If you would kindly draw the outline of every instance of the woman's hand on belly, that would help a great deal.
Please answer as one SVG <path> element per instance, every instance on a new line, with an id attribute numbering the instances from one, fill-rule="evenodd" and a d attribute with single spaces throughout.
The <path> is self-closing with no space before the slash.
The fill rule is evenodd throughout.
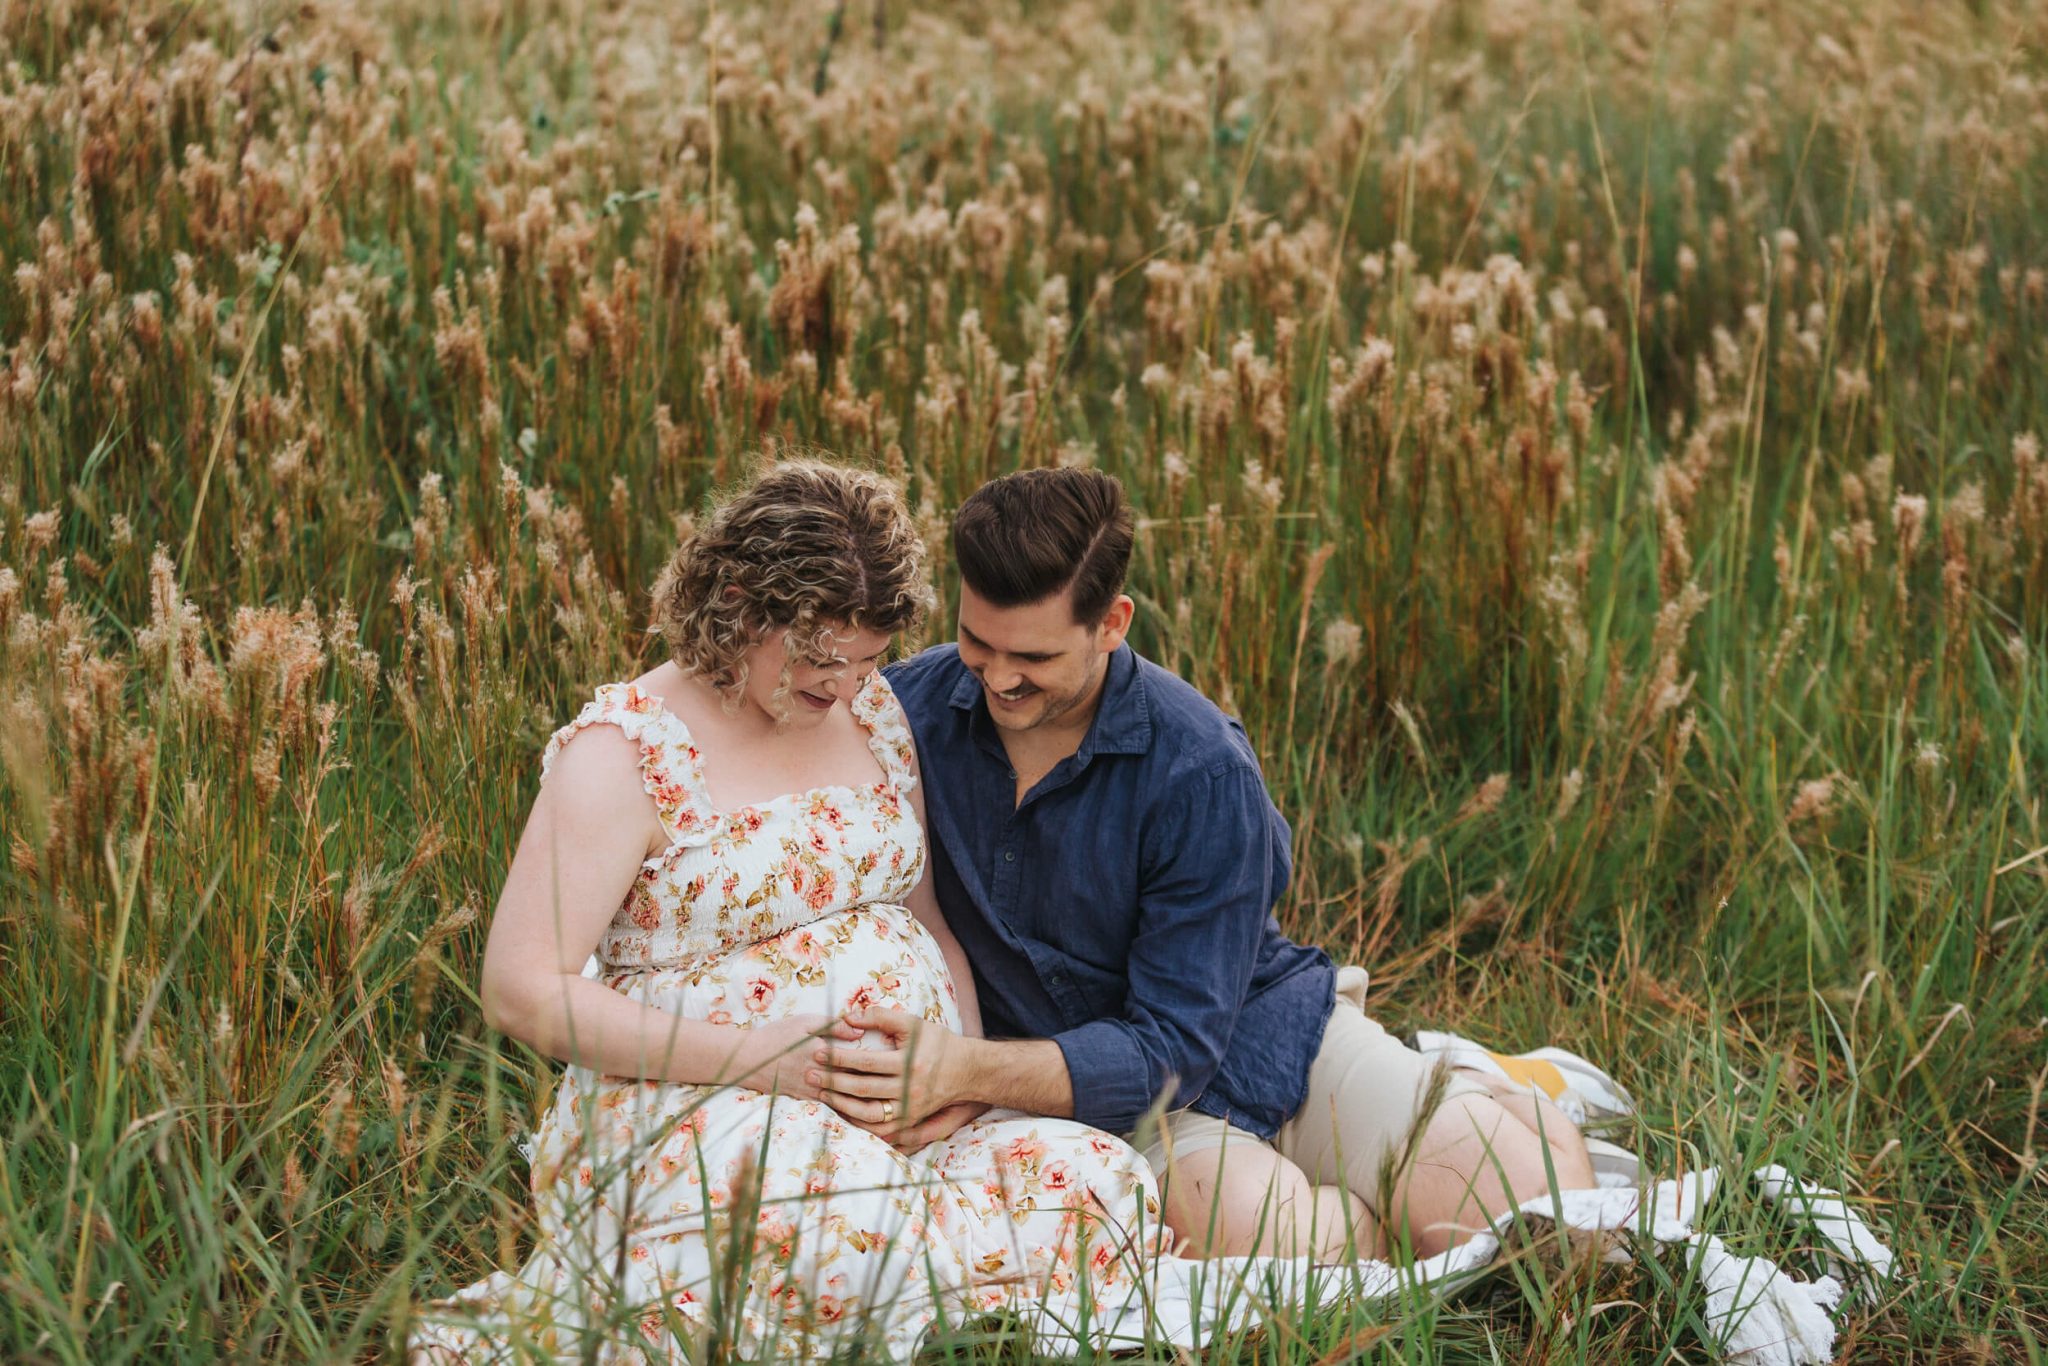
<path id="1" fill-rule="evenodd" d="M 874 1039 L 855 1049 L 835 1048 L 828 1042 L 818 1044 L 811 1053 L 814 1065 L 804 1080 L 823 1089 L 823 1099 L 840 1113 L 879 1133 L 919 1123 L 964 1101 L 977 1100 L 969 1091 L 973 1065 L 968 1056 L 975 1043 L 952 1030 L 899 1010 L 871 1008 L 848 1012 L 851 1025 L 874 1031 Z"/>
<path id="2" fill-rule="evenodd" d="M 806 1078 L 814 1070 L 813 1055 L 821 1040 L 851 1043 L 861 1039 L 863 1031 L 841 1018 L 835 1019 L 817 1013 L 784 1017 L 744 1030 L 744 1040 L 737 1052 L 738 1074 L 725 1079 L 731 1083 L 751 1090 L 808 1100 L 825 1100 L 820 1087 Z"/>

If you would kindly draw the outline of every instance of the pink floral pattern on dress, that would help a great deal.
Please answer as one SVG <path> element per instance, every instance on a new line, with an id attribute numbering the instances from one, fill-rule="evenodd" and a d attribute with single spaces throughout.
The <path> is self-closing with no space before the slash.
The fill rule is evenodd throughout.
<path id="1" fill-rule="evenodd" d="M 825 1358 L 859 1340 L 903 1360 L 930 1324 L 1088 1285 L 1106 1300 L 1141 1271 L 1164 1243 L 1156 1190 L 1147 1164 L 1122 1141 L 1078 1123 L 994 1112 L 943 1141 L 906 1156 L 820 1104 L 740 1089 L 624 1080 L 569 1066 L 529 1145 L 537 1243 L 527 1262 L 423 1308 L 411 1341 L 415 1361 L 578 1360 L 592 1338 L 599 1362 L 683 1362 L 719 1333 L 739 1357 Z M 548 742 L 542 769 L 585 727 L 612 723 L 639 743 L 641 778 L 671 845 L 647 861 L 596 950 L 603 982 L 630 998 L 694 1019 L 745 1027 L 800 1014 L 836 1015 L 856 1006 L 885 1005 L 958 1029 L 954 988 L 936 942 L 903 906 L 925 869 L 923 834 L 905 797 L 916 781 L 909 725 L 884 678 L 874 673 L 852 701 L 882 773 L 871 786 L 829 785 L 722 812 L 710 803 L 699 751 L 681 720 L 632 684 L 609 684 Z"/>

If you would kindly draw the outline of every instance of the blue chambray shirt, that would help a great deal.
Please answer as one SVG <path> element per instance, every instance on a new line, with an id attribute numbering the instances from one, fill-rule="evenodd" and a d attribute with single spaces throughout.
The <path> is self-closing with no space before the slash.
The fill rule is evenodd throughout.
<path id="1" fill-rule="evenodd" d="M 1244 729 L 1184 681 L 1123 646 L 1111 657 L 1097 713 L 1082 744 L 1016 804 L 1014 774 L 974 677 L 946 644 L 885 670 L 911 722 L 919 751 L 936 896 L 972 967 L 988 1037 L 1051 1038 L 1065 1054 L 1078 1119 L 1111 1132 L 1129 1132 L 1160 1095 L 1268 1139 L 1299 1108 L 1334 998 L 1334 968 L 1325 953 L 1286 940 L 1271 913 L 1291 878 L 1290 828 L 1272 804 Z"/>

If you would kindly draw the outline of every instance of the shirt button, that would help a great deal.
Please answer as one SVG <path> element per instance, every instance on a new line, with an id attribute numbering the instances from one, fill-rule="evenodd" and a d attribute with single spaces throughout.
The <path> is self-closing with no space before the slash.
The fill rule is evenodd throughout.
<path id="1" fill-rule="evenodd" d="M 1006 850 L 1003 856 L 1005 863 L 1014 862 L 1014 851 L 1010 850 Z"/>

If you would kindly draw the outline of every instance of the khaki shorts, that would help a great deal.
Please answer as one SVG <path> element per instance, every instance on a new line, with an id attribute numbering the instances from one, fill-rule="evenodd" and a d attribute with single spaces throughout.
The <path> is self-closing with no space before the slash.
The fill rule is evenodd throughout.
<path id="1" fill-rule="evenodd" d="M 1254 1146 L 1273 1151 L 1297 1165 L 1314 1185 L 1345 1185 L 1377 1211 L 1392 1172 L 1401 1165 L 1420 1121 L 1451 1096 L 1488 1094 L 1486 1086 L 1470 1073 L 1442 1068 L 1392 1036 L 1362 1011 L 1368 977 L 1364 969 L 1351 965 L 1337 971 L 1337 999 L 1310 1071 L 1306 1102 L 1269 1142 L 1218 1118 L 1186 1108 L 1165 1114 L 1163 1124 L 1142 1126 L 1131 1138 L 1163 1182 L 1171 1159 L 1218 1147 Z"/>

